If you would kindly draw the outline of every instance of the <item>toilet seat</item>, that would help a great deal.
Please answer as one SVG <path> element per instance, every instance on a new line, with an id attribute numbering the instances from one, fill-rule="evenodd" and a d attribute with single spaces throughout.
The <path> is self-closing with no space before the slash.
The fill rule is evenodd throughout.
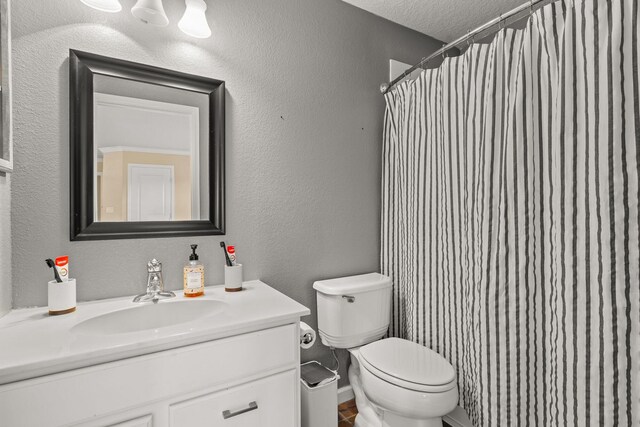
<path id="1" fill-rule="evenodd" d="M 451 364 L 435 351 L 410 341 L 397 338 L 388 338 L 365 345 L 359 349 L 359 359 L 363 367 L 375 376 L 396 386 L 415 391 L 431 393 L 439 393 L 448 391 L 456 387 L 455 372 Z"/>

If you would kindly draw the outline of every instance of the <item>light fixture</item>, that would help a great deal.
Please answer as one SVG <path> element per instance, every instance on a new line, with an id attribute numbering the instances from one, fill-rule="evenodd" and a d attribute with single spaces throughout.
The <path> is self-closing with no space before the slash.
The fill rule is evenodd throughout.
<path id="1" fill-rule="evenodd" d="M 88 6 L 98 10 L 106 12 L 115 13 L 121 11 L 122 7 L 119 0 L 81 0 L 81 2 Z"/>
<path id="2" fill-rule="evenodd" d="M 207 9 L 207 5 L 204 0 L 185 0 L 186 8 L 184 14 L 178 23 L 178 27 L 187 35 L 198 38 L 206 38 L 210 37 L 212 33 L 207 21 L 205 13 Z M 145 23 L 158 26 L 167 26 L 169 21 L 163 6 L 162 0 L 138 0 L 131 10 L 132 15 Z M 119 0 L 81 0 L 82 3 L 97 10 L 114 13 L 123 10 Z"/>
<path id="3" fill-rule="evenodd" d="M 185 12 L 178 24 L 178 27 L 186 34 L 198 38 L 207 38 L 211 36 L 211 30 L 207 22 L 205 13 L 207 6 L 204 0 L 185 0 L 186 6 Z"/>
<path id="4" fill-rule="evenodd" d="M 146 23 L 158 26 L 166 26 L 170 22 L 163 8 L 162 0 L 138 0 L 134 7 L 131 9 L 131 13 L 137 18 Z"/>

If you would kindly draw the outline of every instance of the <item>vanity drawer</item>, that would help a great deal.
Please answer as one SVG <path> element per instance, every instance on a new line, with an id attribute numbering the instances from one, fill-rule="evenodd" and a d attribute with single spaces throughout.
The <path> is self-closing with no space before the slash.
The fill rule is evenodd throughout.
<path id="1" fill-rule="evenodd" d="M 287 371 L 218 392 L 202 396 L 171 405 L 169 409 L 171 427 L 196 427 L 201 426 L 220 427 L 294 427 L 296 423 L 296 398 L 295 391 L 298 386 L 298 377 L 296 369 Z"/>

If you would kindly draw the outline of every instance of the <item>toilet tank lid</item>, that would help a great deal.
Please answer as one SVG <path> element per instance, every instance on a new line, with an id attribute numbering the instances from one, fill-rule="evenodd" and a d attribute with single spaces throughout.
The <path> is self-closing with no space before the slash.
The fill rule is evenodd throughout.
<path id="1" fill-rule="evenodd" d="M 313 284 L 313 288 L 319 292 L 328 295 L 342 295 L 362 293 L 391 287 L 392 282 L 390 278 L 379 273 L 370 273 L 326 280 L 317 281 Z"/>

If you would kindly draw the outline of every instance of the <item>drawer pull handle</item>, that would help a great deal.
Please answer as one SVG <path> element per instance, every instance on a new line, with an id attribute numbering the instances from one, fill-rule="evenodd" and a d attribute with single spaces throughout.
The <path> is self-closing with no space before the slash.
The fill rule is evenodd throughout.
<path id="1" fill-rule="evenodd" d="M 258 409 L 258 405 L 255 401 L 251 401 L 253 402 L 250 402 L 247 408 L 242 409 L 235 412 L 231 412 L 230 410 L 224 410 L 222 413 L 224 419 L 228 419 L 242 414 L 251 411 L 256 410 Z"/>

